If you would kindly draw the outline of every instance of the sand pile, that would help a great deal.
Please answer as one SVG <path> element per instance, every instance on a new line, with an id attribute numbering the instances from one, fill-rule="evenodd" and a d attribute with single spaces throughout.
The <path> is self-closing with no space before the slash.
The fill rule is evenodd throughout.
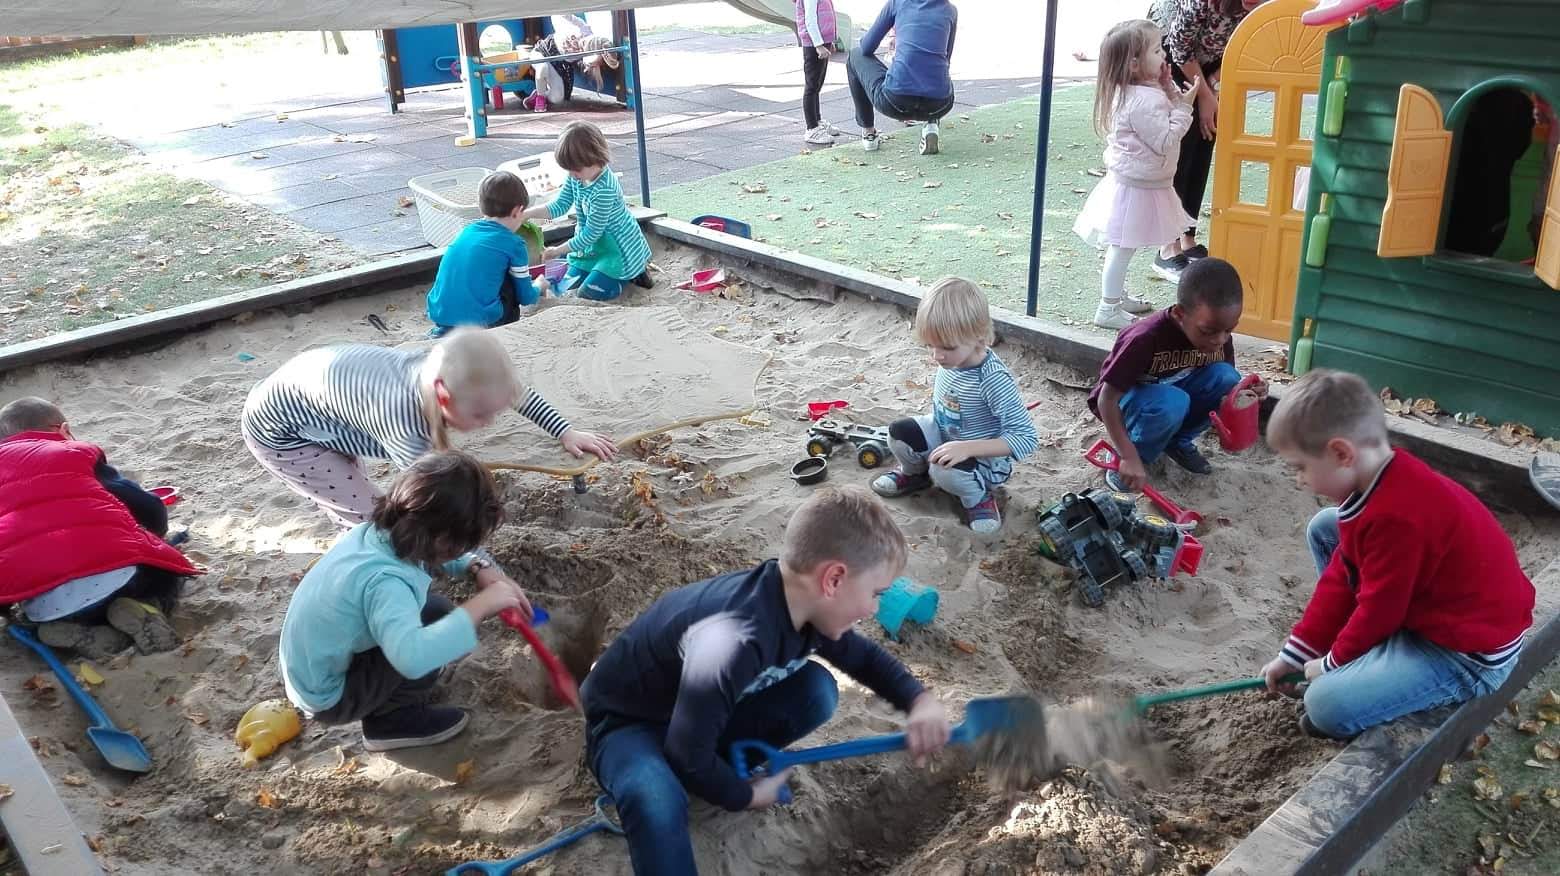
<path id="1" fill-rule="evenodd" d="M 583 765 L 580 719 L 549 702 L 539 671 L 515 634 L 495 623 L 482 628 L 480 649 L 457 668 L 445 699 L 476 709 L 470 731 L 445 746 L 381 756 L 364 752 L 356 730 L 312 726 L 256 771 L 241 771 L 231 731 L 250 704 L 281 694 L 274 655 L 282 614 L 298 575 L 335 535 L 325 518 L 270 480 L 242 449 L 236 421 L 248 387 L 299 349 L 334 341 L 409 343 L 426 331 L 420 288 L 228 323 L 142 352 L 7 374 L 0 395 L 40 394 L 63 401 L 77 435 L 107 447 L 111 461 L 148 483 L 177 483 L 185 492 L 174 518 L 191 527 L 190 554 L 211 571 L 191 587 L 175 622 L 188 642 L 179 652 L 114 661 L 97 693 L 109 711 L 146 740 L 158 769 L 133 783 L 107 771 L 83 738 L 84 720 L 68 702 L 22 688 L 42 664 L 8 643 L 0 684 L 70 808 L 117 874 L 430 873 L 467 859 L 509 856 L 588 816 L 597 789 Z M 912 545 L 908 575 L 943 592 L 937 623 L 885 644 L 954 707 L 971 697 L 1035 689 L 1062 700 L 1122 695 L 1251 675 L 1271 655 L 1310 591 L 1302 528 L 1317 502 L 1294 487 L 1269 452 L 1214 457 L 1217 479 L 1168 473 L 1162 488 L 1206 516 L 1203 575 L 1111 592 L 1100 610 L 1081 606 L 1064 571 L 1034 554 L 1032 511 L 1099 479 L 1078 454 L 1102 434 L 1077 394 L 1045 380 L 1086 381 L 1019 349 L 999 347 L 1031 401 L 1043 443 L 1002 496 L 1007 524 L 997 540 L 976 539 L 955 517 L 951 499 L 925 495 L 894 503 Z M 661 249 L 659 288 L 629 293 L 629 305 L 670 305 L 698 329 L 774 357 L 757 381 L 758 411 L 752 418 L 678 430 L 590 473 L 591 492 L 577 497 L 567 481 L 522 472 L 502 475 L 509 520 L 492 545 L 500 560 L 556 618 L 544 633 L 579 673 L 633 616 L 665 589 L 774 554 L 786 515 L 806 493 L 786 476 L 805 444 L 799 412 L 809 399 L 850 399 L 849 417 L 877 425 L 927 406 L 931 366 L 909 334 L 909 313 L 848 298 L 832 304 L 738 289 L 731 299 L 671 290 L 698 262 L 694 251 Z M 1171 782 L 1153 791 L 1077 769 L 1014 797 L 996 795 L 955 756 L 924 772 L 893 756 L 799 770 L 793 807 L 733 816 L 696 804 L 691 819 L 704 873 L 1171 873 L 1213 862 L 1338 749 L 1296 735 L 1293 705 L 1250 695 L 1163 707 L 1152 720 L 1165 742 Z M 857 685 L 843 681 L 840 713 L 810 744 L 894 730 L 898 720 Z M 627 871 L 622 841 L 597 835 L 537 866 L 535 872 L 594 874 Z M 1530 565 L 1554 554 L 1560 539 L 1555 523 L 1503 517 Z M 865 482 L 870 475 L 842 456 L 831 465 L 830 482 Z M 584 429 L 597 426 L 565 398 L 550 399 Z M 364 319 L 372 312 L 391 327 L 384 335 Z"/>

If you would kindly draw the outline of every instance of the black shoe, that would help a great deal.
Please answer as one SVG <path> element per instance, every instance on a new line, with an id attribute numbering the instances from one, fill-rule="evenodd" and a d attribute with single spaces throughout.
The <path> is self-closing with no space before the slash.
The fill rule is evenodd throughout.
<path id="1" fill-rule="evenodd" d="M 631 282 L 640 287 L 646 289 L 652 289 L 655 284 L 646 269 Z"/>
<path id="2" fill-rule="evenodd" d="M 1209 253 L 1206 247 L 1200 243 L 1188 249 L 1183 250 L 1181 254 L 1191 261 L 1208 257 Z"/>
<path id="3" fill-rule="evenodd" d="M 365 717 L 361 722 L 365 749 L 369 751 L 386 751 L 441 743 L 459 734 L 470 720 L 468 714 L 460 708 L 441 706 L 407 706 L 385 714 Z"/>
<path id="4" fill-rule="evenodd" d="M 1179 282 L 1181 274 L 1189 264 L 1189 258 L 1184 254 L 1177 254 L 1167 259 L 1156 256 L 1153 265 L 1153 271 L 1159 276 L 1170 282 Z"/>
<path id="5" fill-rule="evenodd" d="M 1165 456 L 1176 463 L 1182 468 L 1195 474 L 1204 475 L 1211 474 L 1213 470 L 1212 466 L 1194 445 L 1189 444 L 1170 448 L 1165 451 Z"/>
<path id="6" fill-rule="evenodd" d="M 1104 475 L 1104 479 L 1107 486 L 1111 491 L 1121 493 L 1134 493 L 1138 491 L 1128 490 L 1117 472 L 1112 470 L 1107 470 Z"/>

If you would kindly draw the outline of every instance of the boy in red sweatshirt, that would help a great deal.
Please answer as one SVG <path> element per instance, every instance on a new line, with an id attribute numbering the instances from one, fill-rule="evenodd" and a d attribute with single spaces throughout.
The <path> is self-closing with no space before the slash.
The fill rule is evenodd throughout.
<path id="1" fill-rule="evenodd" d="M 1492 693 L 1503 683 L 1515 665 L 1534 607 L 1535 589 L 1520 567 L 1513 545 L 1494 517 L 1471 493 L 1405 451 L 1390 447 L 1380 399 L 1359 376 L 1318 368 L 1300 378 L 1277 406 L 1268 428 L 1268 442 L 1296 472 L 1300 484 L 1340 504 L 1317 513 L 1307 533 L 1321 575 L 1310 601 L 1279 655 L 1262 670 L 1270 689 L 1293 695 L 1293 686 L 1280 680 L 1302 668 L 1310 684 L 1305 694 L 1301 728 L 1313 735 L 1343 739 L 1403 715 Z"/>

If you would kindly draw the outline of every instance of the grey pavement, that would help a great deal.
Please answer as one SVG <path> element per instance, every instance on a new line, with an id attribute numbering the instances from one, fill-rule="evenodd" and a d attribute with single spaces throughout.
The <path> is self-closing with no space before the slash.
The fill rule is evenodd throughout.
<path id="1" fill-rule="evenodd" d="M 582 89 L 562 111 L 533 114 L 508 99 L 505 111 L 489 113 L 489 136 L 467 148 L 454 145 L 466 128 L 462 89 L 449 86 L 410 92 L 399 113 L 391 114 L 382 95 L 329 92 L 309 97 L 280 96 L 223 124 L 126 136 L 129 142 L 172 171 L 195 178 L 373 256 L 425 246 L 407 182 L 413 176 L 464 167 L 495 167 L 506 160 L 547 153 L 567 123 L 584 118 L 599 125 L 613 143 L 613 164 L 631 195 L 640 189 L 634 112 Z M 802 150 L 801 54 L 791 35 L 778 32 L 717 35 L 675 28 L 648 34 L 641 40 L 647 153 L 652 190 L 795 155 Z M 1038 77 L 955 81 L 959 107 L 967 109 L 1037 93 Z M 849 133 L 855 128 L 842 59 L 835 59 L 821 100 L 823 115 Z M 847 135 L 841 146 L 855 145 Z"/>

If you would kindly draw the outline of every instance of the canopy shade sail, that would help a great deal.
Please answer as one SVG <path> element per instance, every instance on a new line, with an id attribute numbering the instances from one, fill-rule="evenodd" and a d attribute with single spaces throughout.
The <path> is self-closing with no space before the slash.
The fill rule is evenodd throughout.
<path id="1" fill-rule="evenodd" d="M 9 36 L 99 36 L 139 34 L 154 35 L 254 32 L 285 30 L 367 30 L 531 17 L 559 13 L 625 9 L 675 4 L 686 0 L 489 0 L 51 0 L 0 0 L 0 31 Z"/>

